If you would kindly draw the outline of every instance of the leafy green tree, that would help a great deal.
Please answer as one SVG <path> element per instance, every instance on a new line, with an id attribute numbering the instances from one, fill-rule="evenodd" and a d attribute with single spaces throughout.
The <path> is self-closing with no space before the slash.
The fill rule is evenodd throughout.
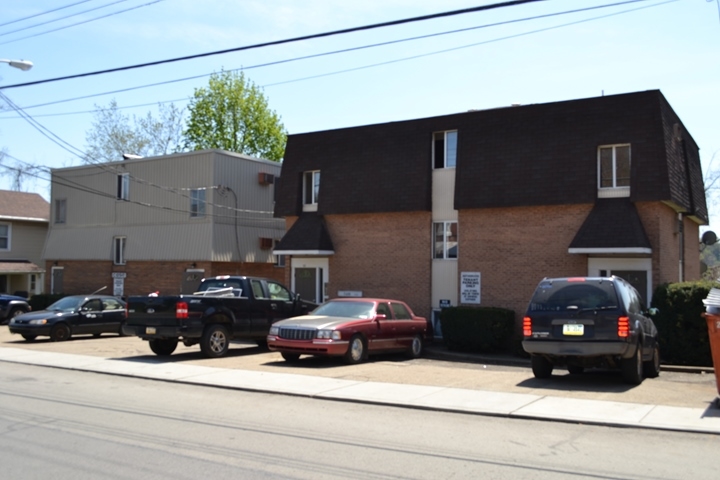
<path id="1" fill-rule="evenodd" d="M 221 149 L 280 162 L 283 158 L 287 134 L 279 116 L 269 108 L 267 99 L 261 90 L 241 73 L 223 72 L 211 76 L 207 87 L 196 89 L 188 107 L 189 118 L 185 132 L 185 146 L 188 150 Z"/>
<path id="2" fill-rule="evenodd" d="M 108 107 L 96 107 L 94 118 L 91 128 L 86 133 L 86 154 L 84 159 L 85 163 L 99 163 L 117 161 L 121 161 L 125 153 L 143 156 L 164 155 L 182 150 L 183 110 L 178 109 L 174 104 L 158 104 L 158 118 L 149 113 L 144 117 L 131 117 L 123 115 L 120 111 L 114 99 Z"/>

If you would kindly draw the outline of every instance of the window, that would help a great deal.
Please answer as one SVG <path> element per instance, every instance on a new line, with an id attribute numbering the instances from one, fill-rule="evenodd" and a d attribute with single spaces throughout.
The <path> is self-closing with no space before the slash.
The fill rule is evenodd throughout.
<path id="1" fill-rule="evenodd" d="M 316 211 L 317 207 L 320 181 L 320 171 L 308 171 L 304 172 L 303 183 L 303 211 Z"/>
<path id="2" fill-rule="evenodd" d="M 434 237 L 433 242 L 433 259 L 458 259 L 458 226 L 457 222 L 435 222 L 433 226 Z"/>
<path id="3" fill-rule="evenodd" d="M 437 132 L 433 134 L 433 164 L 435 169 L 444 168 L 456 167 L 457 147 L 457 131 L 447 131 L 443 132 Z"/>
<path id="4" fill-rule="evenodd" d="M 118 174 L 117 179 L 117 200 L 129 200 L 129 189 L 130 177 L 129 173 L 121 173 L 123 174 Z"/>
<path id="5" fill-rule="evenodd" d="M 376 308 L 376 314 L 379 315 L 385 315 L 387 320 L 392 320 L 392 315 L 387 303 L 378 303 L 377 307 Z"/>
<path id="6" fill-rule="evenodd" d="M 292 300 L 290 292 L 283 286 L 277 283 L 268 280 L 267 285 L 271 300 L 277 300 L 290 301 Z"/>
<path id="7" fill-rule="evenodd" d="M 11 224 L 0 224 L 0 250 L 10 250 L 11 238 Z"/>
<path id="8" fill-rule="evenodd" d="M 411 315 L 405 305 L 399 303 L 393 302 L 391 305 L 396 318 L 400 320 L 411 319 Z"/>
<path id="9" fill-rule="evenodd" d="M 191 190 L 190 195 L 190 217 L 204 217 L 206 212 L 206 191 L 203 187 L 202 189 L 195 189 Z"/>
<path id="10" fill-rule="evenodd" d="M 275 254 L 275 266 L 278 267 L 285 267 L 286 265 L 286 256 L 284 255 Z M 277 245 L 281 242 L 279 240 L 275 240 L 274 243 L 274 249 L 275 249 L 279 246 Z"/>
<path id="11" fill-rule="evenodd" d="M 630 186 L 630 145 L 614 145 L 612 146 L 600 147 L 598 155 L 599 160 L 599 188 L 621 188 Z"/>
<path id="12" fill-rule="evenodd" d="M 267 298 L 264 292 L 263 286 L 260 280 L 251 280 L 251 285 L 253 293 L 253 296 L 257 299 L 265 299 Z"/>
<path id="13" fill-rule="evenodd" d="M 126 237 L 114 237 L 113 250 L 113 260 L 115 265 L 125 265 L 125 253 Z"/>
<path id="14" fill-rule="evenodd" d="M 66 223 L 66 199 L 55 199 L 55 224 L 62 224 Z"/>

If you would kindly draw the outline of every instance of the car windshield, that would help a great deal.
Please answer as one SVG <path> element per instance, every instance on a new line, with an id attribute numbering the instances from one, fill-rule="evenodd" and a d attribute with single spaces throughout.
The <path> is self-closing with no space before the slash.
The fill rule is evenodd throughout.
<path id="1" fill-rule="evenodd" d="M 350 302 L 342 301 L 330 301 L 315 309 L 312 313 L 312 315 L 342 317 L 364 319 L 372 318 L 374 315 L 374 303 L 370 302 L 354 301 Z"/>
<path id="2" fill-rule="evenodd" d="M 53 311 L 70 312 L 78 310 L 86 298 L 82 297 L 65 297 L 48 306 L 46 310 Z"/>
<path id="3" fill-rule="evenodd" d="M 616 309 L 619 304 L 615 290 L 611 281 L 607 280 L 586 280 L 580 281 L 568 280 L 541 281 L 535 292 L 529 306 L 529 311 L 555 311 L 597 309 Z"/>

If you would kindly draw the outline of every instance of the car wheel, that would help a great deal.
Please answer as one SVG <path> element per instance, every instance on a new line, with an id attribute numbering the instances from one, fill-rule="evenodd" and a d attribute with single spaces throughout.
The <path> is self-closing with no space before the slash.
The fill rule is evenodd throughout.
<path id="1" fill-rule="evenodd" d="M 29 334 L 22 334 L 22 337 L 27 341 L 34 341 L 37 337 L 37 335 Z"/>
<path id="2" fill-rule="evenodd" d="M 365 343 L 361 335 L 357 334 L 352 336 L 349 342 L 348 349 L 344 356 L 345 362 L 349 364 L 356 364 L 361 362 L 365 357 L 366 352 L 365 349 Z"/>
<path id="3" fill-rule="evenodd" d="M 288 362 L 296 362 L 300 359 L 300 354 L 284 352 L 280 352 L 284 360 Z"/>
<path id="4" fill-rule="evenodd" d="M 621 360 L 621 371 L 624 381 L 629 384 L 638 385 L 642 382 L 643 376 L 642 348 L 639 342 L 632 357 Z"/>
<path id="5" fill-rule="evenodd" d="M 412 340 L 410 347 L 407 352 L 407 356 L 410 358 L 418 358 L 422 355 L 423 351 L 423 340 L 420 335 L 416 335 Z"/>
<path id="6" fill-rule="evenodd" d="M 568 365 L 567 369 L 570 374 L 575 375 L 579 375 L 584 373 L 584 367 L 576 365 Z"/>
<path id="7" fill-rule="evenodd" d="M 226 354 L 229 348 L 229 337 L 227 328 L 220 324 L 211 324 L 206 327 L 201 338 L 200 345 L 202 353 L 206 356 L 212 358 L 220 357 Z"/>
<path id="8" fill-rule="evenodd" d="M 71 331 L 67 324 L 63 323 L 59 323 L 52 328 L 50 332 L 50 339 L 55 342 L 64 341 L 68 340 L 71 336 Z"/>
<path id="9" fill-rule="evenodd" d="M 534 377 L 540 379 L 545 379 L 551 377 L 553 369 L 553 364 L 549 360 L 542 356 L 536 355 L 531 355 L 531 365 Z"/>
<path id="10" fill-rule="evenodd" d="M 650 361 L 643 362 L 643 372 L 646 377 L 651 378 L 655 378 L 659 376 L 660 370 L 660 359 L 659 346 L 656 339 L 653 351 L 653 355 Z"/>
<path id="11" fill-rule="evenodd" d="M 174 339 L 153 339 L 148 341 L 150 348 L 156 355 L 161 356 L 168 356 L 172 354 L 175 350 L 177 346 L 178 341 Z"/>

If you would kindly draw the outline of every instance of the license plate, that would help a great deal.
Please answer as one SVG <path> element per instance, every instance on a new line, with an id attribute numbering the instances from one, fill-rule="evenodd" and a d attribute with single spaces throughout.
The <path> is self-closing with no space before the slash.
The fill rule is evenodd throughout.
<path id="1" fill-rule="evenodd" d="M 580 336 L 584 334 L 584 324 L 564 324 L 563 327 L 563 335 L 571 335 Z"/>
<path id="2" fill-rule="evenodd" d="M 156 328 L 154 327 L 146 327 L 146 334 L 156 334 Z"/>

